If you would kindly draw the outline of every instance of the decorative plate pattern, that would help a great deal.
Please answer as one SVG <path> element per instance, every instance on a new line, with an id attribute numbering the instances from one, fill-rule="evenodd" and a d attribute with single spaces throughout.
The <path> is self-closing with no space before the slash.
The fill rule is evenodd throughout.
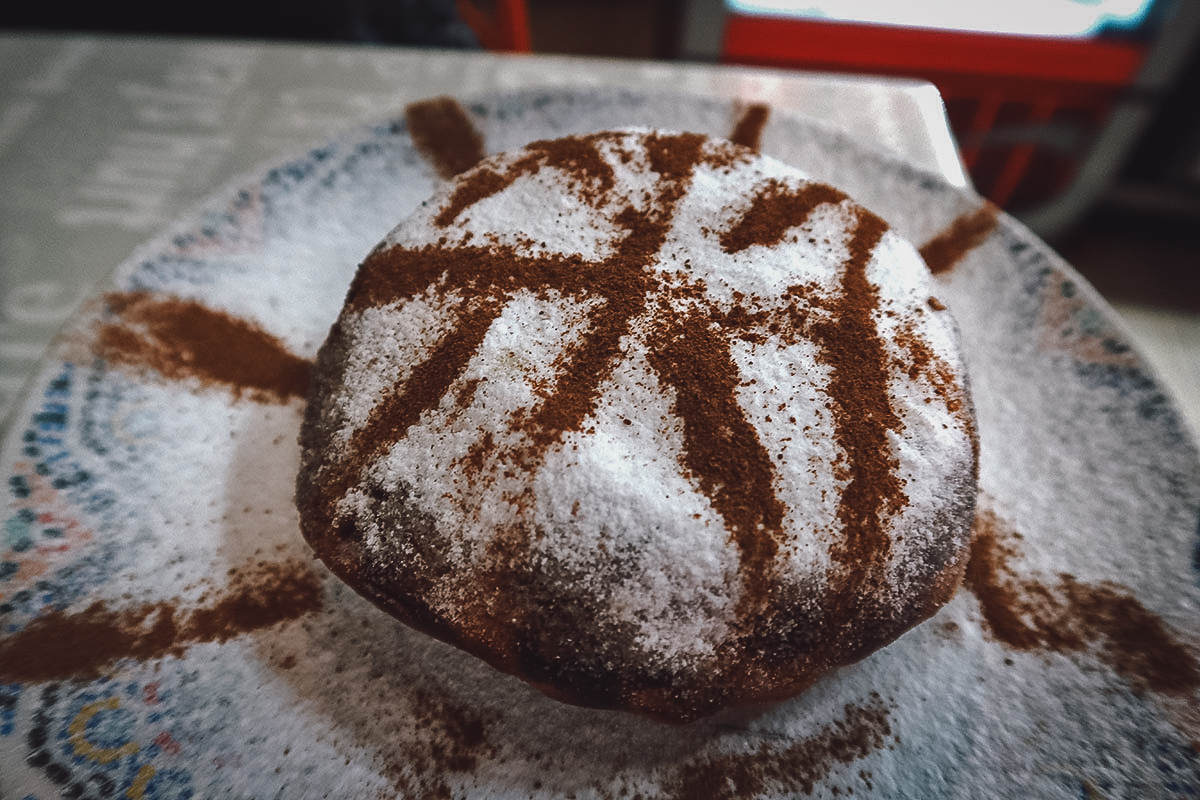
<path id="1" fill-rule="evenodd" d="M 566 706 L 384 616 L 314 563 L 299 535 L 292 497 L 304 376 L 362 256 L 453 167 L 437 144 L 464 128 L 429 137 L 429 120 L 412 113 L 351 134 L 224 191 L 117 270 L 110 292 L 95 300 L 54 346 L 1 454 L 7 494 L 0 557 L 0 796 L 17 798 L 585 797 L 1188 797 L 1200 794 L 1200 536 L 1200 459 L 1194 439 L 1101 298 L 1027 230 L 961 189 L 802 117 L 710 99 L 603 90 L 515 93 L 468 103 L 466 119 L 489 153 L 557 135 L 636 125 L 734 136 L 841 188 L 920 245 L 961 325 L 971 370 L 981 438 L 981 511 L 966 585 L 936 617 L 864 661 L 829 676 L 799 698 L 766 707 L 731 711 L 681 728 Z"/>

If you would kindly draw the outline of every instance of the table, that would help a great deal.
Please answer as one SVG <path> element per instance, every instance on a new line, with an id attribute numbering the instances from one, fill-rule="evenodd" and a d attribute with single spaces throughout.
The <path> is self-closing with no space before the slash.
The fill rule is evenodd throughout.
<path id="1" fill-rule="evenodd" d="M 534 85 L 612 85 L 662 88 L 763 101 L 807 112 L 891 148 L 963 185 L 965 178 L 935 89 L 921 82 L 806 75 L 777 71 L 699 65 L 462 52 L 92 36 L 0 34 L 0 203 L 0 416 L 7 415 L 54 332 L 137 245 L 228 181 L 263 164 L 282 160 L 362 120 L 383 118 L 415 100 L 444 93 L 465 96 Z"/>
<path id="2" fill-rule="evenodd" d="M 296 154 L 361 121 L 383 118 L 415 100 L 444 93 L 463 97 L 519 87 L 612 85 L 672 90 L 765 102 L 822 119 L 862 139 L 884 146 L 962 186 L 967 182 L 938 93 L 930 84 L 911 80 L 813 74 L 701 64 L 368 47 L 0 32 L 0 239 L 0 430 L 54 333 L 132 250 L 196 203 L 239 175 Z M 1199 389 L 1185 380 L 1174 385 L 1197 420 Z M 1139 327 L 1137 335 L 1161 336 L 1162 325 Z M 1173 347 L 1156 340 L 1150 350 Z M 1173 375 L 1169 362 L 1164 374 L 1170 385 Z"/>

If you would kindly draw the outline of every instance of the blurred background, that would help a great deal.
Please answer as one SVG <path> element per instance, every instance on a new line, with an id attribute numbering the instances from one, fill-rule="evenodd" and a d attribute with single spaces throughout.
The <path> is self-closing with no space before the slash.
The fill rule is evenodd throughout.
<path id="1" fill-rule="evenodd" d="M 917 4 L 880 0 L 353 0 L 209 0 L 193 3 L 100 2 L 96 0 L 0 1 L 0 28 L 315 41 L 361 42 L 365 44 L 476 48 L 623 58 L 707 61 L 776 67 L 913 76 L 933 81 L 943 92 L 951 124 L 976 189 L 1039 231 L 1110 300 L 1189 316 L 1199 343 L 1200 265 L 1200 0 L 931 0 Z"/>

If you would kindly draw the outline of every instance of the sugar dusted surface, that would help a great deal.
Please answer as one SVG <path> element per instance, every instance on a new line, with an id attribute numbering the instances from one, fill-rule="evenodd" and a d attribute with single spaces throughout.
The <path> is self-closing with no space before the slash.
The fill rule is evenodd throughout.
<path id="1" fill-rule="evenodd" d="M 375 585 L 404 585 L 409 570 L 433 570 L 420 607 L 496 664 L 512 664 L 513 652 L 493 641 L 532 635 L 564 623 L 593 643 L 569 658 L 600 659 L 607 669 L 633 669 L 686 694 L 705 682 L 749 680 L 757 654 L 741 639 L 776 616 L 785 629 L 820 628 L 844 582 L 870 581 L 849 591 L 906 622 L 875 635 L 881 645 L 909 624 L 931 586 L 963 559 L 973 493 L 973 427 L 953 322 L 930 307 L 931 279 L 915 249 L 889 229 L 860 257 L 864 212 L 843 196 L 818 187 L 819 201 L 778 234 L 733 246 L 725 235 L 739 219 L 752 219 L 766 192 L 809 194 L 804 174 L 726 142 L 650 132 L 622 132 L 541 145 L 485 162 L 413 212 L 363 265 L 339 324 L 346 344 L 341 376 L 316 403 L 328 452 L 308 454 L 309 481 L 340 468 L 324 513 L 358 529 L 361 565 Z M 883 388 L 900 423 L 885 433 L 881 463 L 901 477 L 901 496 L 869 499 L 886 540 L 861 539 L 881 565 L 847 562 L 844 498 L 860 469 L 844 440 L 849 411 L 833 389 L 828 332 L 846 326 L 845 274 L 856 257 L 875 292 L 867 321 L 881 340 Z M 707 388 L 689 388 L 695 358 L 729 360 L 732 382 L 705 412 Z M 422 392 L 430 380 L 446 382 L 406 416 L 403 430 L 383 428 L 389 394 Z M 464 336 L 476 338 L 447 377 L 424 373 Z M 769 678 L 801 684 L 842 657 L 839 644 L 829 655 L 810 655 L 796 678 Z M 530 605 L 561 604 L 570 623 L 524 621 Z M 412 524 L 441 541 L 435 567 L 405 529 Z M 383 274 L 427 273 L 428 286 L 404 284 L 393 299 Z M 333 555 L 311 513 L 306 534 L 328 561 Z M 697 456 L 698 436 L 729 439 L 712 455 Z M 584 411 L 568 411 L 562 393 L 584 391 Z M 573 360 L 612 346 L 602 361 L 580 369 Z M 487 329 L 465 334 L 459 323 L 481 313 Z M 496 597 L 480 597 L 484 581 L 506 587 Z M 934 364 L 913 370 L 914 347 Z M 762 618 L 763 604 L 787 605 Z M 750 459 L 742 466 L 719 466 L 725 459 Z M 512 624 L 510 633 L 483 632 Z"/>

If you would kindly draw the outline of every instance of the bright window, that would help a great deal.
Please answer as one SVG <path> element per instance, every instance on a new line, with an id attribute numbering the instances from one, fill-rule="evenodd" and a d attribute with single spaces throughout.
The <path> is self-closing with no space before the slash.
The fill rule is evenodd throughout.
<path id="1" fill-rule="evenodd" d="M 923 0 L 919 3 L 900 0 L 726 0 L 727 8 L 733 13 L 782 15 L 843 21 L 1006 34 L 1071 37 L 1090 37 L 1107 30 L 1136 28 L 1146 17 L 1156 0 Z"/>

